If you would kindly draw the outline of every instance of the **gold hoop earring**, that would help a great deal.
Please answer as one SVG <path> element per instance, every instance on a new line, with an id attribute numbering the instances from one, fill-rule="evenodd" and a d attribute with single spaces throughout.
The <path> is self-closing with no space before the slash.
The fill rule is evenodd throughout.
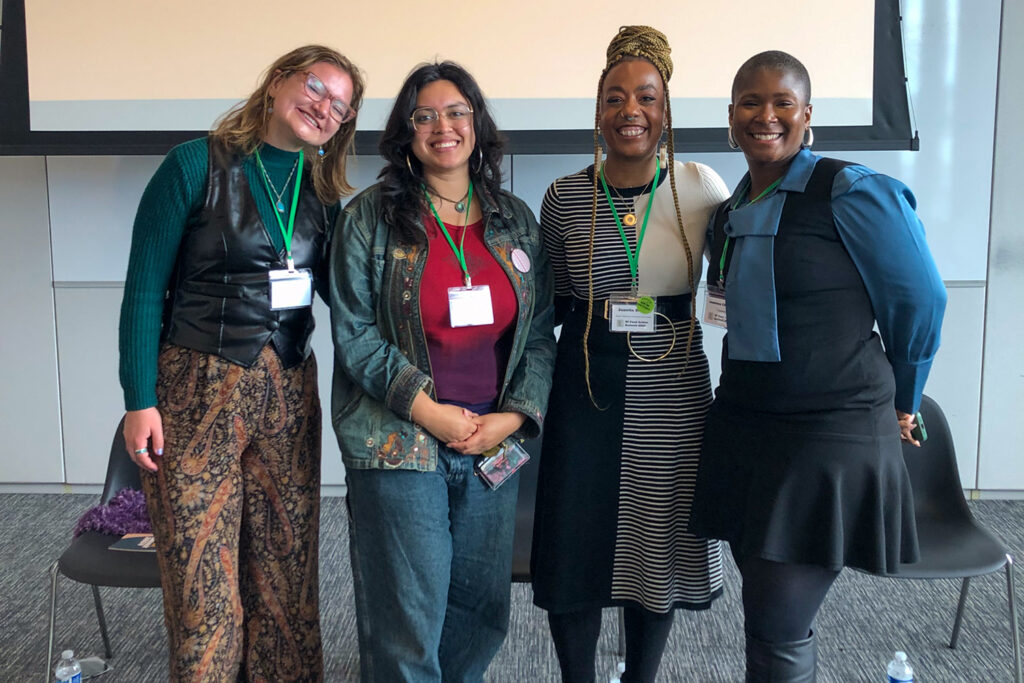
<path id="1" fill-rule="evenodd" d="M 407 167 L 410 173 L 414 178 L 416 175 L 411 165 L 411 164 L 408 152 L 405 156 Z"/>

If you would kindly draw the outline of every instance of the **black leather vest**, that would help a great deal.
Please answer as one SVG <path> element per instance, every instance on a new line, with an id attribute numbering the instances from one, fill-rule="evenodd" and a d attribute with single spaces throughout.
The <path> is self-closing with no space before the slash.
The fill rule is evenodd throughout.
<path id="1" fill-rule="evenodd" d="M 311 307 L 274 311 L 269 306 L 269 270 L 285 268 L 284 251 L 276 252 L 260 216 L 244 171 L 241 157 L 210 138 L 206 201 L 197 218 L 187 227 L 178 254 L 164 318 L 163 339 L 169 343 L 217 355 L 245 367 L 252 365 L 265 345 L 270 342 L 287 369 L 307 358 L 314 324 Z M 314 191 L 308 173 L 304 173 L 292 240 L 292 252 L 296 267 L 312 269 L 315 283 L 322 272 L 326 245 L 326 214 Z"/>

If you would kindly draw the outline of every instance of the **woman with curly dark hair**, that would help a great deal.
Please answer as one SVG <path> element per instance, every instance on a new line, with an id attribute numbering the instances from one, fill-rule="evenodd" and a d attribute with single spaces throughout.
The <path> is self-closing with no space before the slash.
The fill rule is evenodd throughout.
<path id="1" fill-rule="evenodd" d="M 546 407 L 554 359 L 552 282 L 537 223 L 525 203 L 500 188 L 502 143 L 478 84 L 460 65 L 444 62 L 419 66 L 405 79 L 381 139 L 380 152 L 387 162 L 378 183 L 354 198 L 339 220 L 331 256 L 332 279 L 331 302 L 335 357 L 333 421 L 347 473 L 351 549 L 363 681 L 479 681 L 503 642 L 508 623 L 512 545 L 518 481 L 515 475 L 493 490 L 475 470 L 485 452 L 539 434 Z"/>

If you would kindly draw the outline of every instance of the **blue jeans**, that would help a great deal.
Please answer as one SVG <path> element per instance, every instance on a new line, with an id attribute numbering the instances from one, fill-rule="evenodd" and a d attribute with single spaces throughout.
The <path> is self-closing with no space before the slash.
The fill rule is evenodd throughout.
<path id="1" fill-rule="evenodd" d="M 350 543 L 359 643 L 362 682 L 481 682 L 486 669 L 504 641 L 509 621 L 511 563 L 518 484 L 517 474 L 497 490 L 489 490 L 473 472 L 474 457 L 464 456 L 440 445 L 436 471 L 348 469 L 347 474 Z"/>

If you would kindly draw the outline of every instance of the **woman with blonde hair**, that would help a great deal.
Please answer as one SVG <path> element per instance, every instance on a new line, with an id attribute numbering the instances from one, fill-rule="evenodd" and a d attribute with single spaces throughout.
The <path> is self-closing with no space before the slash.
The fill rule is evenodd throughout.
<path id="1" fill-rule="evenodd" d="M 676 608 L 705 610 L 722 591 L 720 544 L 686 532 L 704 418 L 711 396 L 708 368 L 692 296 L 701 275 L 705 228 L 710 212 L 728 193 L 722 180 L 706 165 L 675 162 L 668 85 L 673 69 L 665 34 L 646 26 L 622 27 L 608 46 L 606 65 L 598 82 L 594 165 L 552 183 L 543 201 L 540 223 L 555 275 L 556 319 L 562 326 L 539 475 L 532 567 L 535 604 L 547 610 L 564 681 L 593 681 L 595 653 L 603 606 L 624 606 L 627 648 L 624 681 L 654 681 Z M 598 136 L 603 136 L 609 152 L 602 164 Z M 664 156 L 658 154 L 660 139 L 667 134 Z"/>
<path id="2" fill-rule="evenodd" d="M 318 551 L 321 423 L 316 366 L 310 348 L 312 291 L 326 291 L 325 266 L 328 235 L 341 196 L 352 191 L 344 176 L 364 87 L 361 73 L 347 58 L 327 47 L 312 45 L 295 49 L 275 61 L 251 96 L 228 114 L 209 136 L 174 147 L 160 165 L 143 194 L 135 221 L 120 324 L 120 374 L 126 409 L 124 435 L 131 457 L 140 466 L 160 564 L 172 680 L 321 680 L 323 667 L 318 604 Z"/>

